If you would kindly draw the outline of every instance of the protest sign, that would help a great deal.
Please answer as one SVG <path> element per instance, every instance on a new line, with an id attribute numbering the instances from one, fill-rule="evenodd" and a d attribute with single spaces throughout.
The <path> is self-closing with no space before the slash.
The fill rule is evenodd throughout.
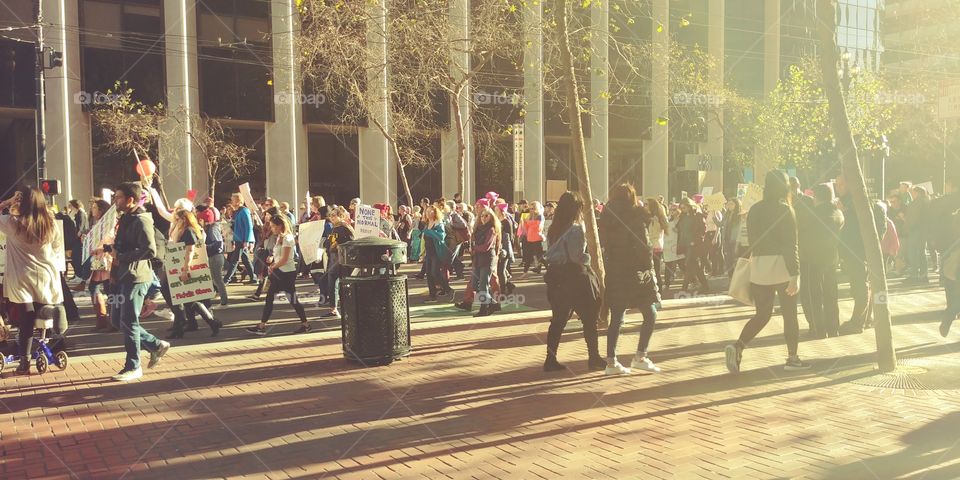
<path id="1" fill-rule="evenodd" d="M 714 189 L 715 188 L 711 186 L 707 186 L 702 188 L 701 195 L 706 198 L 712 195 L 713 195 Z"/>
<path id="2" fill-rule="evenodd" d="M 726 199 L 722 192 L 718 192 L 718 193 L 707 196 L 704 198 L 703 203 L 711 212 L 716 212 L 721 211 L 726 203 Z"/>
<path id="3" fill-rule="evenodd" d="M 325 221 L 314 221 L 300 224 L 298 227 L 299 235 L 299 242 L 303 260 L 305 264 L 312 264 L 322 260 L 323 256 L 322 246 L 324 226 Z"/>
<path id="4" fill-rule="evenodd" d="M 102 216 L 100 220 L 92 226 L 84 238 L 83 243 L 83 258 L 84 262 L 92 255 L 94 250 L 106 244 L 112 243 L 115 233 L 117 218 L 116 206 L 111 206 Z"/>
<path id="5" fill-rule="evenodd" d="M 356 210 L 355 231 L 354 238 L 379 237 L 381 232 L 380 225 L 380 214 L 379 210 L 363 205 L 359 205 Z"/>
<path id="6" fill-rule="evenodd" d="M 915 186 L 925 189 L 927 193 L 932 195 L 934 192 L 934 187 L 932 182 L 928 181 L 917 185 Z"/>
<path id="7" fill-rule="evenodd" d="M 744 195 L 742 199 L 742 212 L 749 212 L 753 205 L 761 201 L 763 197 L 763 189 L 760 185 L 754 184 L 748 184 Z"/>
<path id="8" fill-rule="evenodd" d="M 259 213 L 259 206 L 253 198 L 251 189 L 249 183 L 245 183 L 239 186 L 239 191 L 241 195 L 244 205 L 248 207 L 253 213 Z"/>
<path id="9" fill-rule="evenodd" d="M 183 267 L 186 246 L 182 243 L 169 243 L 166 247 L 166 252 L 164 260 L 164 266 L 166 270 L 172 304 L 179 305 L 215 298 L 215 291 L 213 285 L 211 273 L 205 248 L 201 245 L 194 249 L 194 257 L 193 264 L 190 269 L 190 277 L 185 283 L 181 281 L 180 274 Z"/>
<path id="10" fill-rule="evenodd" d="M 738 184 L 737 191 L 737 198 L 741 200 L 743 199 L 746 193 L 748 186 L 748 184 Z"/>
<path id="11" fill-rule="evenodd" d="M 52 244 L 53 257 L 53 261 L 61 273 L 66 273 L 66 254 L 64 240 L 64 225 L 63 220 L 58 219 L 55 224 L 55 232 Z"/>

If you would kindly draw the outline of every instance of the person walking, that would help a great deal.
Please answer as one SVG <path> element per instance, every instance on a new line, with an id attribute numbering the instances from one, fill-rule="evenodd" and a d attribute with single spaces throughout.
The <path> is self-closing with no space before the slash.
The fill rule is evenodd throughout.
<path id="1" fill-rule="evenodd" d="M 677 226 L 678 236 L 678 253 L 685 256 L 684 269 L 684 276 L 682 290 L 687 292 L 691 282 L 696 282 L 700 285 L 697 289 L 699 294 L 709 294 L 709 284 L 704 271 L 704 267 L 700 261 L 705 248 L 706 218 L 696 203 L 688 197 L 680 203 L 681 213 Z"/>
<path id="2" fill-rule="evenodd" d="M 817 240 L 814 235 L 820 230 L 812 224 L 816 221 L 814 212 L 815 208 L 815 200 L 804 193 L 798 177 L 790 177 L 790 204 L 794 209 L 797 222 L 800 277 L 805 279 L 812 278 L 815 258 L 822 253 L 818 250 L 812 247 Z M 812 296 L 812 290 L 808 288 L 800 288 L 798 294 L 800 304 L 803 308 L 804 316 L 808 324 L 810 337 L 821 338 L 822 333 L 818 329 L 818 325 L 815 320 L 819 317 L 821 307 L 814 305 L 814 300 Z M 813 286 L 808 283 L 804 286 Z M 808 311 L 813 313 L 807 316 Z"/>
<path id="3" fill-rule="evenodd" d="M 115 242 L 111 249 L 114 258 L 111 270 L 111 288 L 118 301 L 112 305 L 111 314 L 114 326 L 123 333 L 126 356 L 124 367 L 113 379 L 122 382 L 132 381 L 142 377 L 143 373 L 140 362 L 140 349 L 150 351 L 150 360 L 146 368 L 154 368 L 168 352 L 171 343 L 158 339 L 140 325 L 139 318 L 144 299 L 154 275 L 149 261 L 157 256 L 152 216 L 139 205 L 142 194 L 142 186 L 134 181 L 118 185 L 114 194 L 115 204 L 120 215 Z"/>
<path id="4" fill-rule="evenodd" d="M 0 203 L 0 212 L 9 210 L 8 214 L 0 214 L 0 232 L 6 236 L 6 266 L 3 282 L 3 295 L 6 299 L 8 315 L 19 323 L 18 336 L 18 351 L 20 362 L 15 373 L 22 376 L 30 373 L 33 343 L 32 337 L 37 313 L 44 305 L 60 305 L 63 301 L 64 294 L 55 252 L 53 247 L 59 235 L 53 214 L 48 209 L 44 195 L 38 188 L 18 188 L 12 197 Z"/>
<path id="5" fill-rule="evenodd" d="M 198 222 L 193 210 L 192 202 L 187 199 L 181 199 L 176 202 L 173 218 L 167 238 L 172 243 L 180 243 L 184 244 L 182 265 L 180 269 L 179 281 L 183 284 L 190 283 L 192 267 L 195 263 L 195 250 L 199 248 L 206 248 L 206 239 L 204 231 Z M 188 321 L 198 314 L 210 326 L 212 338 L 218 335 L 223 323 L 215 319 L 205 304 L 198 302 L 187 302 L 179 305 L 172 304 L 171 307 L 174 313 L 174 323 L 172 333 L 166 338 L 171 339 L 183 338 Z"/>
<path id="6" fill-rule="evenodd" d="M 724 251 L 725 267 L 725 272 L 728 276 L 732 274 L 739 257 L 738 246 L 738 239 L 740 234 L 742 217 L 740 200 L 735 197 L 727 201 L 723 227 L 721 231 L 722 238 L 721 243 L 721 247 Z"/>
<path id="7" fill-rule="evenodd" d="M 648 225 L 647 232 L 647 244 L 652 248 L 653 262 L 654 269 L 657 279 L 657 287 L 658 293 L 662 295 L 662 291 L 664 268 L 663 260 L 664 256 L 664 242 L 666 234 L 670 231 L 670 227 L 665 208 L 657 198 L 649 197 L 645 203 L 644 207 L 651 219 Z"/>
<path id="8" fill-rule="evenodd" d="M 926 250 L 927 242 L 928 217 L 931 203 L 929 193 L 921 186 L 914 186 L 911 190 L 913 199 L 906 209 L 905 233 L 908 273 L 904 283 L 915 285 L 925 285 L 929 283 L 929 269 Z"/>
<path id="9" fill-rule="evenodd" d="M 97 319 L 95 328 L 95 332 L 116 331 L 110 319 L 106 293 L 109 288 L 110 272 L 110 266 L 113 257 L 107 253 L 101 253 L 97 255 L 92 255 L 90 261 L 90 273 L 88 289 Z M 90 209 L 94 222 L 98 222 L 109 209 L 111 204 L 101 199 L 91 204 Z M 97 244 L 94 248 L 102 246 Z"/>
<path id="10" fill-rule="evenodd" d="M 605 375 L 614 375 L 630 373 L 632 369 L 658 374 L 661 370 L 648 357 L 647 353 L 656 320 L 656 304 L 660 302 L 656 271 L 653 264 L 654 253 L 648 240 L 647 225 L 658 220 L 651 216 L 648 210 L 638 205 L 638 200 L 634 187 L 629 184 L 621 184 L 613 189 L 598 223 L 605 268 L 605 301 L 610 309 L 610 325 L 607 332 L 607 352 Z M 629 369 L 621 365 L 616 356 L 616 348 L 626 311 L 630 308 L 638 308 L 643 317 L 638 345 Z"/>
<path id="11" fill-rule="evenodd" d="M 296 247 L 296 238 L 288 221 L 284 215 L 272 215 L 269 221 L 272 233 L 277 239 L 272 253 L 273 261 L 267 268 L 266 274 L 271 279 L 259 325 L 248 327 L 247 332 L 264 337 L 267 332 L 266 325 L 272 314 L 275 295 L 280 292 L 284 292 L 302 324 L 293 333 L 298 334 L 307 333 L 312 330 L 306 317 L 305 311 L 297 296 L 296 289 L 297 268 L 295 255 Z"/>
<path id="12" fill-rule="evenodd" d="M 221 307 L 228 305 L 228 294 L 224 278 L 223 271 L 225 264 L 225 246 L 219 222 L 217 221 L 215 209 L 206 205 L 201 205 L 197 207 L 197 212 L 196 216 L 205 234 L 205 246 L 208 258 L 208 264 L 210 268 L 213 279 L 214 286 L 219 296 Z"/>
<path id="13" fill-rule="evenodd" d="M 512 275 L 510 269 L 515 260 L 515 254 L 513 246 L 516 227 L 513 216 L 508 211 L 508 206 L 505 202 L 496 204 L 494 211 L 501 223 L 501 248 L 497 265 L 497 272 L 498 282 L 504 294 L 509 295 L 513 293 L 515 286 L 511 281 Z"/>
<path id="14" fill-rule="evenodd" d="M 797 296 L 800 279 L 796 216 L 793 209 L 789 204 L 789 179 L 783 171 L 773 170 L 766 175 L 762 200 L 752 207 L 747 216 L 747 227 L 751 252 L 750 271 L 751 290 L 757 312 L 745 325 L 737 342 L 725 348 L 726 366 L 731 373 L 739 373 L 744 349 L 769 322 L 773 312 L 775 296 L 779 299 L 780 307 L 784 323 L 784 335 L 786 340 L 788 355 L 784 368 L 789 371 L 807 370 L 810 366 L 798 357 L 799 329 L 797 314 Z"/>
<path id="15" fill-rule="evenodd" d="M 840 199 L 840 207 L 845 220 L 840 232 L 839 253 L 842 270 L 850 283 L 850 293 L 854 301 L 850 319 L 841 325 L 839 330 L 841 335 L 848 335 L 861 333 L 868 324 L 872 309 L 871 304 L 871 289 L 868 280 L 863 240 L 856 211 L 844 176 L 840 174 L 835 181 L 836 192 Z M 875 201 L 872 205 L 872 213 L 875 225 L 880 239 L 886 234 L 886 223 L 885 214 Z"/>
<path id="16" fill-rule="evenodd" d="M 443 219 L 443 215 L 437 206 L 430 205 L 424 213 L 425 227 L 422 231 L 422 236 L 425 252 L 424 261 L 426 265 L 426 269 L 429 297 L 425 302 L 434 303 L 438 301 L 438 297 L 452 295 L 453 291 L 450 286 L 447 275 L 443 270 L 442 265 L 449 262 L 451 258 L 451 253 L 445 242 L 446 236 Z"/>
<path id="17" fill-rule="evenodd" d="M 478 213 L 478 220 L 471 237 L 472 251 L 472 277 L 471 282 L 481 304 L 480 310 L 476 317 L 483 317 L 491 315 L 495 311 L 499 310 L 499 306 L 491 294 L 491 279 L 495 272 L 501 246 L 501 223 L 489 207 L 484 207 Z"/>
<path id="18" fill-rule="evenodd" d="M 523 272 L 522 278 L 526 278 L 531 268 L 535 274 L 540 274 L 544 253 L 543 249 L 544 209 L 540 202 L 535 201 L 530 204 L 528 215 L 522 219 L 519 234 L 522 246 Z"/>
<path id="19" fill-rule="evenodd" d="M 586 251 L 586 243 L 582 217 L 584 203 L 578 193 L 567 191 L 559 199 L 553 222 L 547 236 L 550 247 L 544 257 L 548 268 L 544 279 L 547 286 L 547 298 L 551 306 L 552 314 L 548 331 L 546 359 L 543 366 L 544 371 L 549 372 L 562 370 L 567 368 L 557 360 L 557 354 L 563 331 L 572 315 L 575 311 L 583 325 L 583 332 L 588 352 L 588 369 L 593 370 L 604 370 L 608 365 L 598 351 L 598 326 L 601 303 L 599 284 L 596 274 L 590 265 L 590 256 Z"/>
<path id="20" fill-rule="evenodd" d="M 338 310 L 339 296 L 339 280 L 348 272 L 342 263 L 339 246 L 354 239 L 354 231 L 349 222 L 349 213 L 341 207 L 334 206 L 327 211 L 328 221 L 332 226 L 330 233 L 325 240 L 324 246 L 327 250 L 328 264 L 324 277 L 321 284 L 325 286 L 321 292 L 328 306 L 332 307 L 331 311 L 320 316 L 322 318 L 337 318 L 341 315 Z"/>
<path id="21" fill-rule="evenodd" d="M 250 258 L 250 251 L 254 245 L 255 241 L 253 220 L 249 208 L 245 206 L 240 193 L 234 193 L 231 198 L 231 205 L 233 209 L 232 225 L 234 248 L 233 253 L 226 263 L 226 273 L 224 277 L 224 283 L 230 283 L 234 276 L 241 261 L 249 278 L 249 284 L 254 285 L 258 284 L 258 279 Z"/>
<path id="22" fill-rule="evenodd" d="M 805 272 L 801 266 L 801 276 L 804 280 L 800 292 L 807 291 L 809 304 L 803 306 L 804 315 L 811 326 L 814 339 L 839 336 L 839 317 L 837 267 L 839 262 L 838 249 L 840 233 L 844 223 L 844 216 L 836 204 L 833 190 L 831 184 L 820 184 L 813 188 L 815 204 L 812 211 L 809 226 L 811 230 L 807 247 L 810 254 Z"/>

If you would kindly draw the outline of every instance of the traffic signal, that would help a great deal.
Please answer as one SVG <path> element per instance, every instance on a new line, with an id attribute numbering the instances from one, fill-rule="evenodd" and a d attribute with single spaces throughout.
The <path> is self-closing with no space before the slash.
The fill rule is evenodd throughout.
<path id="1" fill-rule="evenodd" d="M 61 67 L 63 64 L 63 52 L 54 50 L 50 50 L 49 53 L 48 68 L 52 68 Z"/>
<path id="2" fill-rule="evenodd" d="M 61 182 L 58 180 L 40 180 L 40 189 L 44 194 L 52 196 L 59 195 L 61 192 Z"/>

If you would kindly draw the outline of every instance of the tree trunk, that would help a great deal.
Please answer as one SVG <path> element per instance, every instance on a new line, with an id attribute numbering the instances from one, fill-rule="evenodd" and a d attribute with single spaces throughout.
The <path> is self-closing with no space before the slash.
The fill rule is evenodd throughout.
<path id="1" fill-rule="evenodd" d="M 576 168 L 579 192 L 585 204 L 584 218 L 586 239 L 592 265 L 599 279 L 602 299 L 605 290 L 603 261 L 600 251 L 600 245 L 595 212 L 592 206 L 593 197 L 588 170 L 579 96 L 579 89 L 570 44 L 568 25 L 568 12 L 569 2 L 565 0 L 555 0 L 554 5 L 557 17 L 557 28 L 560 54 L 562 66 L 561 81 L 564 86 L 571 132 L 574 137 L 573 162 Z M 602 328 L 607 326 L 607 316 L 602 314 L 600 322 Z"/>
<path id="2" fill-rule="evenodd" d="M 873 298 L 869 299 L 872 306 L 879 368 L 885 373 L 896 369 L 896 357 L 893 342 L 889 310 L 887 303 L 887 281 L 879 236 L 874 220 L 873 210 L 868 196 L 855 142 L 850 127 L 837 68 L 839 60 L 835 29 L 835 6 L 833 0 L 817 0 L 818 34 L 821 45 L 821 62 L 824 92 L 829 103 L 831 122 L 837 142 L 842 171 L 847 183 L 857 216 L 873 292 Z"/>
<path id="3" fill-rule="evenodd" d="M 451 96 L 451 106 L 453 110 L 453 117 L 457 134 L 458 150 L 457 169 L 458 167 L 457 190 L 462 196 L 466 196 L 465 186 L 466 180 L 465 176 L 466 162 L 466 150 L 465 127 L 463 121 L 463 114 L 459 102 L 460 96 L 464 87 L 460 85 Z"/>

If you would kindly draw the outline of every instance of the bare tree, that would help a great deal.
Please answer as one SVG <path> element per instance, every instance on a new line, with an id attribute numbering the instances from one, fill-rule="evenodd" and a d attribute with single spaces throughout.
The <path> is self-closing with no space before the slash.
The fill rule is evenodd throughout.
<path id="1" fill-rule="evenodd" d="M 235 143 L 232 131 L 224 127 L 220 121 L 206 116 L 199 116 L 191 123 L 192 128 L 188 133 L 192 141 L 200 151 L 206 163 L 209 180 L 208 185 L 208 194 L 211 199 L 215 199 L 217 185 L 222 181 L 232 178 L 240 178 L 253 172 L 255 165 L 249 155 L 254 150 L 249 147 Z"/>
<path id="2" fill-rule="evenodd" d="M 106 104 L 100 105 L 92 111 L 91 116 L 94 123 L 101 131 L 104 141 L 99 146 L 110 151 L 135 158 L 146 155 L 157 146 L 164 133 L 160 126 L 160 121 L 164 114 L 163 105 L 147 105 L 135 99 L 133 89 L 118 81 L 104 96 L 109 100 Z"/>

